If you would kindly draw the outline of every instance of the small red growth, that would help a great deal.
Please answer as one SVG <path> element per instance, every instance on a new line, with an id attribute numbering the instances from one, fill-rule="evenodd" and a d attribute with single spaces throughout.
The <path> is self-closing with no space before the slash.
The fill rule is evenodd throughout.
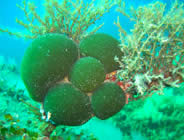
<path id="1" fill-rule="evenodd" d="M 117 84 L 121 87 L 122 90 L 126 92 L 127 88 L 131 86 L 131 84 L 129 83 L 125 83 L 125 84 L 121 81 L 120 80 Z M 127 103 L 128 105 L 129 99 L 130 98 L 132 98 L 132 95 L 129 93 L 125 93 L 126 100 L 125 98 L 126 105 Z"/>
<path id="2" fill-rule="evenodd" d="M 51 27 L 50 32 L 54 32 L 55 31 L 55 27 Z"/>
<path id="3" fill-rule="evenodd" d="M 115 81 L 117 79 L 116 76 L 117 71 L 113 71 L 115 72 L 112 72 L 108 74 L 106 74 L 106 80 Z"/>
<path id="4" fill-rule="evenodd" d="M 125 93 L 125 99 L 126 97 L 125 102 L 127 105 L 129 101 L 129 97 L 131 100 L 132 96 L 132 95 L 128 93 Z"/>

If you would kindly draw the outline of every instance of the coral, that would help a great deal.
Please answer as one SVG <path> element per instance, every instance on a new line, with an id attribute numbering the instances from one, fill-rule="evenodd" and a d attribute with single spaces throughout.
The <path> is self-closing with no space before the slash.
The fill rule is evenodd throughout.
<path id="1" fill-rule="evenodd" d="M 33 40 L 32 44 L 28 47 L 23 58 L 21 66 L 21 76 L 26 87 L 30 94 L 30 95 L 34 100 L 39 101 L 43 101 L 44 98 L 47 91 L 52 85 L 61 80 L 67 75 L 71 68 L 72 64 L 74 64 L 78 57 L 78 50 L 76 44 L 66 36 L 58 34 L 48 34 L 41 36 L 34 40 Z"/>
<path id="2" fill-rule="evenodd" d="M 94 113 L 98 118 L 102 119 L 106 119 L 110 117 L 120 111 L 125 104 L 125 95 L 120 87 L 114 83 L 110 82 L 105 82 L 102 86 L 95 91 L 94 92 L 92 96 L 91 102 Z"/>
<path id="3" fill-rule="evenodd" d="M 107 74 L 108 73 L 109 73 L 118 69 L 119 69 L 119 64 L 113 60 L 115 56 L 119 57 L 122 56 L 122 51 L 121 53 L 119 46 L 118 48 L 119 43 L 116 39 L 109 35 L 101 33 L 97 33 L 89 36 L 88 36 L 81 41 L 79 46 L 81 55 L 84 56 L 89 56 L 94 57 L 99 60 L 100 60 L 103 65 L 104 63 L 104 66 Z"/>
<path id="4" fill-rule="evenodd" d="M 60 124 L 64 125 L 68 125 L 73 126 L 80 125 L 84 123 L 90 119 L 92 115 L 91 114 L 91 109 L 89 97 L 83 93 L 81 93 L 78 89 L 74 88 L 71 84 L 65 83 L 67 84 L 61 84 L 57 85 L 49 90 L 47 95 L 44 100 L 44 110 L 51 113 L 51 119 L 56 125 L 60 125 Z"/>
<path id="5" fill-rule="evenodd" d="M 79 59 L 74 65 L 69 75 L 69 79 L 73 85 L 77 87 L 79 89 L 84 92 L 91 92 L 95 89 L 100 86 L 105 79 L 105 72 L 104 67 L 99 60 L 96 59 L 92 57 L 86 57 Z"/>
<path id="6" fill-rule="evenodd" d="M 134 92 L 139 95 L 143 95 L 145 93 L 150 93 L 157 90 L 159 94 L 163 94 L 163 88 L 167 86 L 176 87 L 180 83 L 184 81 L 184 48 L 183 44 L 184 32 L 184 21 L 183 17 L 184 13 L 184 4 L 181 4 L 176 1 L 168 11 L 165 10 L 166 5 L 160 2 L 156 2 L 148 5 L 139 7 L 135 10 L 132 6 L 128 14 L 125 4 L 120 2 L 118 10 L 120 12 L 125 16 L 127 16 L 130 20 L 135 22 L 134 27 L 129 35 L 125 31 L 120 24 L 119 19 L 115 24 L 119 27 L 121 42 L 121 49 L 124 55 L 120 58 L 116 57 L 116 61 L 120 63 L 121 69 L 118 73 L 118 77 L 125 83 L 130 82 L 132 86 L 126 92 Z"/>
<path id="7" fill-rule="evenodd" d="M 97 31 L 97 30 L 103 26 L 103 24 L 99 25 L 89 32 L 87 32 L 88 28 L 92 25 L 106 13 L 108 12 L 113 5 L 115 5 L 115 2 L 111 0 L 106 0 L 97 6 L 93 0 L 91 3 L 86 3 L 82 0 L 64 0 L 60 3 L 59 0 L 45 0 L 45 2 L 43 6 L 44 12 L 44 14 L 42 15 L 38 13 L 36 5 L 32 2 L 26 2 L 26 0 L 23 0 L 22 5 L 16 5 L 24 12 L 26 20 L 27 21 L 24 21 L 20 19 L 16 19 L 16 21 L 19 25 L 23 26 L 26 30 L 27 31 L 23 33 L 17 32 L 12 32 L 7 29 L 4 29 L 0 28 L 0 32 L 6 32 L 11 35 L 14 35 L 18 37 L 31 38 L 31 39 L 36 38 L 40 35 L 42 35 L 48 33 L 56 33 L 65 34 L 70 38 L 77 42 L 87 35 L 92 34 Z"/>

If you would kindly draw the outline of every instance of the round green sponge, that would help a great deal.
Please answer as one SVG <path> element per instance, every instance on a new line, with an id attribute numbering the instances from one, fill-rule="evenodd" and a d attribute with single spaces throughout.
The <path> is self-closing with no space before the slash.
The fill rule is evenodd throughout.
<path id="1" fill-rule="evenodd" d="M 66 83 L 64 84 L 57 85 L 49 90 L 47 96 L 45 97 L 44 104 L 44 110 L 51 113 L 51 121 L 52 121 L 57 125 L 65 125 L 74 126 L 81 125 L 88 121 L 91 117 L 92 116 L 91 109 L 92 111 L 91 107 L 89 97 L 83 93 L 81 93 L 78 89 L 74 88 L 71 84 Z"/>
<path id="2" fill-rule="evenodd" d="M 69 79 L 73 85 L 79 89 L 84 92 L 90 92 L 94 90 L 102 84 L 102 83 L 105 79 L 105 72 L 103 64 L 98 60 L 92 57 L 85 57 L 80 59 L 79 59 L 74 65 L 69 75 Z"/>
<path id="3" fill-rule="evenodd" d="M 46 34 L 35 39 L 27 49 L 23 58 L 21 66 L 21 76 L 26 87 L 31 97 L 36 101 L 43 101 L 45 95 L 50 87 L 58 81 L 63 79 L 68 73 L 69 72 L 72 65 L 74 64 L 78 57 L 78 50 L 76 44 L 66 36 L 59 34 Z"/>
<path id="4" fill-rule="evenodd" d="M 109 73 L 118 69 L 119 69 L 119 64 L 113 60 L 115 56 L 121 57 L 122 55 L 122 53 L 118 45 L 119 45 L 119 42 L 114 38 L 109 35 L 100 33 L 98 33 L 89 36 L 82 40 L 79 46 L 80 48 L 80 52 L 82 56 L 89 56 L 94 57 L 101 61 L 102 65 L 103 63 L 107 74 L 108 73 Z"/>
<path id="5" fill-rule="evenodd" d="M 94 113 L 98 118 L 102 119 L 106 119 L 110 117 L 120 111 L 125 104 L 125 95 L 121 88 L 117 85 L 115 83 L 109 82 L 107 82 L 105 83 L 93 93 L 91 102 Z"/>

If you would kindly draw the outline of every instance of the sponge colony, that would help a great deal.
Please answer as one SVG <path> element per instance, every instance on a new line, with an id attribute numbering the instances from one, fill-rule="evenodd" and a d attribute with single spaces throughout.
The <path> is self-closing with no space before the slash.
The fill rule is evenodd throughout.
<path id="1" fill-rule="evenodd" d="M 98 60 L 92 57 L 85 57 L 80 59 L 79 59 L 74 65 L 69 75 L 69 79 L 73 85 L 79 89 L 84 92 L 90 92 L 94 90 L 95 89 L 100 86 L 105 79 L 105 74 L 104 65 Z"/>
<path id="2" fill-rule="evenodd" d="M 119 64 L 113 60 L 115 56 L 120 57 L 122 56 L 122 53 L 118 45 L 119 45 L 119 42 L 114 38 L 109 35 L 100 33 L 97 34 L 94 34 L 89 36 L 82 40 L 79 47 L 80 47 L 80 52 L 82 56 L 89 56 L 94 57 L 99 60 L 100 60 L 103 65 L 104 63 L 104 66 L 107 74 L 118 69 L 119 68 Z"/>
<path id="3" fill-rule="evenodd" d="M 68 73 L 68 71 L 70 71 L 71 66 L 74 64 L 78 57 L 78 50 L 76 44 L 71 40 L 65 36 L 64 35 L 56 34 L 47 34 L 42 36 L 41 36 L 34 40 L 33 41 L 26 51 L 22 61 L 21 68 L 21 76 L 26 87 L 30 95 L 34 100 L 42 102 L 49 88 L 58 81 L 63 79 Z"/>
<path id="4" fill-rule="evenodd" d="M 66 84 L 68 83 L 64 84 L 56 85 L 56 87 L 50 89 L 44 101 L 44 110 L 51 113 L 51 120 L 57 125 L 65 125 L 74 126 L 81 125 L 86 122 L 91 118 L 91 109 L 89 97 L 83 93 L 81 93 L 78 89 L 74 88 L 71 84 Z"/>
<path id="5" fill-rule="evenodd" d="M 110 83 L 105 83 L 93 93 L 92 98 L 91 105 L 92 103 L 92 108 L 94 112 L 94 113 L 98 118 L 102 119 L 106 119 L 110 117 L 120 111 L 125 104 L 125 95 L 121 88 L 117 85 L 114 83 L 108 82 Z"/>

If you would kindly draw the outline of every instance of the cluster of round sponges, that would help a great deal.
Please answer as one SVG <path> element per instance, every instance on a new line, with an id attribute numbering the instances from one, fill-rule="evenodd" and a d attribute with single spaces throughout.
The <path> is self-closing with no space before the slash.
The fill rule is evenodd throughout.
<path id="1" fill-rule="evenodd" d="M 121 110 L 125 103 L 125 95 L 119 86 L 114 83 L 104 82 L 106 74 L 118 69 L 118 64 L 114 60 L 115 55 L 121 56 L 122 54 L 118 46 L 119 42 L 111 36 L 104 34 L 96 34 L 89 36 L 80 42 L 79 47 L 70 39 L 64 35 L 58 34 L 46 34 L 35 39 L 25 52 L 21 67 L 21 76 L 26 87 L 31 97 L 36 101 L 43 102 L 45 111 L 51 113 L 51 121 L 58 125 L 62 124 L 65 125 L 80 125 L 86 122 L 94 115 L 101 119 L 106 119 L 110 117 Z M 68 77 L 68 82 L 65 81 L 66 77 Z M 78 58 L 80 54 L 82 58 Z"/>

